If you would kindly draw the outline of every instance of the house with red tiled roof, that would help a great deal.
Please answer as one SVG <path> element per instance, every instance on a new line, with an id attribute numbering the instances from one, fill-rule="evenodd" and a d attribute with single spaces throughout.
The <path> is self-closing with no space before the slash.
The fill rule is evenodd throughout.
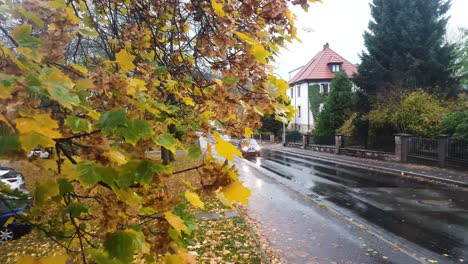
<path id="1" fill-rule="evenodd" d="M 310 110 L 309 93 L 309 87 L 315 85 L 319 85 L 321 93 L 327 94 L 329 91 L 329 85 L 335 74 L 340 71 L 343 71 L 347 73 L 348 77 L 352 78 L 352 76 L 357 70 L 356 65 L 352 64 L 330 48 L 328 43 L 323 46 L 323 50 L 318 53 L 303 67 L 298 71 L 288 83 L 290 87 L 287 92 L 288 97 L 291 99 L 291 103 L 295 108 L 298 111 L 295 120 L 287 127 L 291 130 L 297 130 L 301 132 L 310 132 L 314 127 L 314 113 Z"/>

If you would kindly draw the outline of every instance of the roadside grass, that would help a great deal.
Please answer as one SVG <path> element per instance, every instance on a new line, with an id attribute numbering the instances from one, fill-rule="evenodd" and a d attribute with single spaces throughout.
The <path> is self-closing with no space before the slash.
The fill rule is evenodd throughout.
<path id="1" fill-rule="evenodd" d="M 242 216 L 227 217 L 222 216 L 212 219 L 197 219 L 198 229 L 193 244 L 188 246 L 188 250 L 195 255 L 198 263 L 263 263 L 260 250 L 250 232 L 247 224 Z M 0 245 L 0 263 L 10 264 L 17 263 L 17 259 L 22 256 L 33 256 L 40 257 L 65 254 L 65 250 L 39 230 L 35 229 L 32 232 L 18 239 Z M 8 163 L 0 161 L 1 165 L 15 168 L 25 176 L 27 189 L 33 194 L 37 181 L 56 177 L 27 161 Z M 183 181 L 189 182 L 197 189 L 200 185 L 200 174 L 195 170 L 178 174 L 164 180 L 169 193 L 182 194 L 189 188 Z M 214 196 L 203 196 L 202 200 L 205 205 L 205 211 L 191 206 L 188 209 L 195 214 L 222 213 L 236 211 L 233 207 L 226 206 Z M 199 165 L 202 160 L 191 160 L 180 154 L 172 165 L 175 171 L 187 169 Z M 162 260 L 164 256 L 159 256 L 157 260 Z"/>

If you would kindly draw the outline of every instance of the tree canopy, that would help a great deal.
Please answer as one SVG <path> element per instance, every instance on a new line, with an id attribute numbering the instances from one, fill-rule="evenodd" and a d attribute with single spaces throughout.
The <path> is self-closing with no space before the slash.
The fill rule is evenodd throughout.
<path id="1" fill-rule="evenodd" d="M 394 90 L 409 91 L 417 89 L 422 89 L 443 97 L 455 97 L 457 92 L 456 79 L 452 76 L 451 63 L 451 58 L 454 47 L 444 41 L 446 26 L 448 18 L 446 14 L 450 6 L 450 0 L 416 0 L 412 1 L 398 0 L 374 0 L 371 5 L 372 19 L 369 23 L 369 28 L 364 34 L 364 40 L 367 51 L 362 52 L 361 63 L 358 68 L 358 73 L 355 77 L 355 81 L 360 88 L 364 89 L 370 96 L 385 99 L 385 95 Z"/>
<path id="2" fill-rule="evenodd" d="M 322 112 L 319 113 L 316 128 L 315 126 L 314 134 L 320 136 L 326 136 L 335 135 L 336 130 L 342 126 L 345 121 L 349 118 L 353 110 L 353 99 L 352 84 L 347 75 L 344 71 L 336 73 L 330 84 L 330 94 L 326 97 L 324 106 Z"/>
<path id="3" fill-rule="evenodd" d="M 187 147 L 184 143 L 196 140 L 195 131 L 210 132 L 214 123 L 232 135 L 248 135 L 259 126 L 262 114 L 273 115 L 284 121 L 293 118 L 294 109 L 279 103 L 286 99 L 287 83 L 274 76 L 268 64 L 286 43 L 295 39 L 294 15 L 288 10 L 288 1 L 263 0 L 259 1 L 200 1 L 196 0 L 180 1 L 118 1 L 85 0 L 15 1 L 0 1 L 0 123 L 7 128 L 0 136 L 0 153 L 5 160 L 25 159 L 25 154 L 38 146 L 55 148 L 55 159 L 30 161 L 55 176 L 38 184 L 34 194 L 34 204 L 29 213 L 28 220 L 69 249 L 70 257 L 83 262 L 91 259 L 98 263 L 130 263 L 136 254 L 146 256 L 162 252 L 167 249 L 183 258 L 182 247 L 196 228 L 190 215 L 185 209 L 184 202 L 203 208 L 197 194 L 217 191 L 228 200 L 245 202 L 249 192 L 237 179 L 235 167 L 212 157 L 211 144 L 200 165 L 191 169 L 204 174 L 201 188 L 188 191 L 180 196 L 167 194 L 161 180 L 179 173 L 159 159 L 147 156 L 147 149 L 159 147 L 172 153 L 184 149 L 190 156 L 201 157 L 199 147 Z M 216 152 L 230 161 L 240 152 L 215 134 Z M 307 1 L 290 1 L 307 9 Z M 2 185 L 1 192 L 12 193 Z"/>

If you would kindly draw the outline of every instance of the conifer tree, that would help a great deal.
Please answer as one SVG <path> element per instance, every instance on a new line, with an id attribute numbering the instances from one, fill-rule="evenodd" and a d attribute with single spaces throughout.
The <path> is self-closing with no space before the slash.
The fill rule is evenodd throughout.
<path id="1" fill-rule="evenodd" d="M 456 97 L 456 81 L 453 77 L 450 65 L 453 46 L 444 41 L 448 18 L 446 14 L 450 7 L 451 0 L 374 0 L 371 5 L 371 11 L 373 19 L 369 23 L 369 29 L 364 34 L 365 45 L 367 50 L 362 53 L 361 58 L 362 62 L 358 68 L 358 73 L 355 77 L 356 83 L 370 95 L 383 99 L 389 92 L 397 90 L 407 90 L 422 89 L 442 97 Z"/>
<path id="2" fill-rule="evenodd" d="M 323 111 L 319 113 L 318 118 L 317 127 L 313 134 L 320 136 L 327 136 L 334 135 L 336 130 L 349 118 L 352 113 L 353 107 L 353 103 L 351 99 L 353 97 L 352 84 L 347 75 L 344 71 L 340 71 L 335 75 L 330 84 L 331 90 L 325 101 Z"/>

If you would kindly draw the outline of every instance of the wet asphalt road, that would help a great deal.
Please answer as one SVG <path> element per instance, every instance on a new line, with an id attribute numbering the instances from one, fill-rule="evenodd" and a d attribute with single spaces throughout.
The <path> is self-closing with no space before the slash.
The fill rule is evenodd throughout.
<path id="1" fill-rule="evenodd" d="M 264 150 L 261 157 L 236 162 L 243 181 L 254 192 L 247 209 L 252 218 L 260 223 L 258 227 L 267 237 L 273 248 L 281 249 L 280 256 L 289 263 L 436 263 L 461 263 L 468 259 L 468 193 L 466 192 L 398 176 L 342 166 L 329 162 L 318 161 L 303 155 Z M 333 216 L 333 212 L 338 212 L 339 216 Z"/>

